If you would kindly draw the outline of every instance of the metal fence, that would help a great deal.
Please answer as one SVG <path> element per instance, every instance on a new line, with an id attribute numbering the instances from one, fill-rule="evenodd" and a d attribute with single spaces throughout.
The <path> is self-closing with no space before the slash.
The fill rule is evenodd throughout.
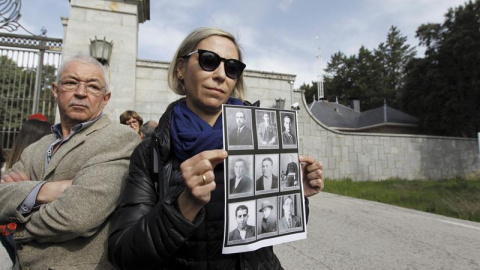
<path id="1" fill-rule="evenodd" d="M 12 144 L 22 125 L 33 113 L 40 113 L 45 115 L 50 123 L 54 123 L 56 110 L 56 104 L 51 89 L 51 85 L 56 76 L 56 72 L 61 61 L 61 50 L 62 40 L 36 36 L 34 37 L 4 33 L 0 33 L 0 142 L 3 149 L 7 151 L 11 148 Z"/>

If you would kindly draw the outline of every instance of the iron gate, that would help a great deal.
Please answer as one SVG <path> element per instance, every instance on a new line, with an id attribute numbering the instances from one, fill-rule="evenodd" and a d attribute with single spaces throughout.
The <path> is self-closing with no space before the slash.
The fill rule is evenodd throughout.
<path id="1" fill-rule="evenodd" d="M 53 124 L 55 120 L 56 104 L 51 89 L 51 85 L 56 77 L 56 72 L 61 61 L 61 55 L 62 39 L 57 39 L 38 36 L 28 36 L 5 33 L 0 33 L 0 142 L 3 149 L 8 151 L 11 147 L 14 139 L 18 133 L 23 122 L 27 120 L 30 115 L 36 113 L 40 113 L 46 116 L 49 122 Z"/>

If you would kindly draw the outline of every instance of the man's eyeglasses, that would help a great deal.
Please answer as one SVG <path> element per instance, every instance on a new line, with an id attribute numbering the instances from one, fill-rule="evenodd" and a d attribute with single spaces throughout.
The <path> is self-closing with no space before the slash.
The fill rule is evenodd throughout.
<path id="1" fill-rule="evenodd" d="M 72 79 L 68 79 L 66 80 L 61 80 L 60 82 L 63 91 L 71 92 L 75 92 L 80 86 L 83 83 L 87 93 L 91 95 L 97 96 L 100 95 L 105 86 L 102 86 L 100 83 L 96 82 L 91 82 L 79 81 Z"/>
<path id="2" fill-rule="evenodd" d="M 246 66 L 243 62 L 235 59 L 226 59 L 221 57 L 217 54 L 213 52 L 206 50 L 199 49 L 181 57 L 187 58 L 196 53 L 200 54 L 198 59 L 200 67 L 204 70 L 211 72 L 218 68 L 218 67 L 223 60 L 224 63 L 225 73 L 228 77 L 232 79 L 236 79 L 240 77 L 242 73 Z"/>

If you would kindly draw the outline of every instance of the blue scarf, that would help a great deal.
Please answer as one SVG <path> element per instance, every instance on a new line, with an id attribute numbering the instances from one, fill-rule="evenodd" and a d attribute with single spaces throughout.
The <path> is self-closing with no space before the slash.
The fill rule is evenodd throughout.
<path id="1" fill-rule="evenodd" d="M 177 157 L 182 162 L 195 155 L 206 150 L 219 149 L 223 149 L 223 133 L 222 129 L 223 125 L 222 114 L 220 114 L 213 127 L 211 126 L 188 108 L 184 100 L 176 105 L 173 110 L 171 125 L 171 132 L 174 150 Z M 243 105 L 241 100 L 234 98 L 229 98 L 225 104 L 238 105 Z"/>

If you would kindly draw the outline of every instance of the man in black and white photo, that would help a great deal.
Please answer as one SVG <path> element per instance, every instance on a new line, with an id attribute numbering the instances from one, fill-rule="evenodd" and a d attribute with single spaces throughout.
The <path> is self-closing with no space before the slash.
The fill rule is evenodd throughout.
<path id="1" fill-rule="evenodd" d="M 259 211 L 263 214 L 261 221 L 259 232 L 259 234 L 268 233 L 277 231 L 277 222 L 275 212 L 273 211 L 274 207 L 270 201 L 266 199 L 262 201 L 262 203 L 261 207 Z"/>
<path id="2" fill-rule="evenodd" d="M 291 155 L 289 156 L 290 160 L 288 164 L 287 163 L 287 168 L 285 172 L 286 182 L 286 186 L 289 187 L 298 185 L 298 166 L 294 159 L 293 155 Z"/>
<path id="3" fill-rule="evenodd" d="M 270 116 L 268 112 L 264 112 L 263 115 L 263 122 L 258 125 L 257 134 L 258 132 L 258 141 L 259 145 L 264 146 L 278 145 L 276 126 L 271 123 L 270 122 Z"/>
<path id="4" fill-rule="evenodd" d="M 279 221 L 279 227 L 280 231 L 282 231 L 293 228 L 298 227 L 300 227 L 302 224 L 301 218 L 293 214 L 294 205 L 293 204 L 293 200 L 291 196 L 286 196 L 285 198 L 284 196 L 283 207 L 284 215 Z"/>
<path id="5" fill-rule="evenodd" d="M 238 240 L 242 240 L 250 238 L 255 237 L 255 226 L 249 225 L 247 223 L 249 217 L 248 212 L 248 207 L 245 205 L 239 205 L 236 209 L 235 213 L 235 217 L 237 222 L 237 228 L 230 232 L 228 237 L 229 241 Z"/>
<path id="6" fill-rule="evenodd" d="M 277 189 L 278 187 L 278 178 L 277 176 L 273 174 L 273 160 L 269 157 L 267 157 L 262 160 L 261 166 L 262 176 L 259 177 L 256 181 L 256 189 L 257 191 L 266 190 Z"/>
<path id="7" fill-rule="evenodd" d="M 296 143 L 296 138 L 293 131 L 292 130 L 292 124 L 293 122 L 292 115 L 288 114 L 284 114 L 282 118 L 283 120 L 283 130 L 282 134 L 283 144 L 288 145 L 295 145 Z"/>
<path id="8" fill-rule="evenodd" d="M 253 143 L 252 138 L 252 134 L 251 129 L 246 126 L 247 121 L 245 115 L 246 114 L 242 111 L 238 111 L 235 115 L 236 127 L 230 131 L 229 138 L 229 144 L 232 145 L 252 145 Z"/>
<path id="9" fill-rule="evenodd" d="M 249 177 L 247 175 L 248 171 L 246 162 L 243 158 L 239 158 L 235 160 L 234 165 L 234 172 L 235 176 L 229 180 L 230 188 L 230 194 L 251 193 L 253 192 L 253 180 Z"/>

